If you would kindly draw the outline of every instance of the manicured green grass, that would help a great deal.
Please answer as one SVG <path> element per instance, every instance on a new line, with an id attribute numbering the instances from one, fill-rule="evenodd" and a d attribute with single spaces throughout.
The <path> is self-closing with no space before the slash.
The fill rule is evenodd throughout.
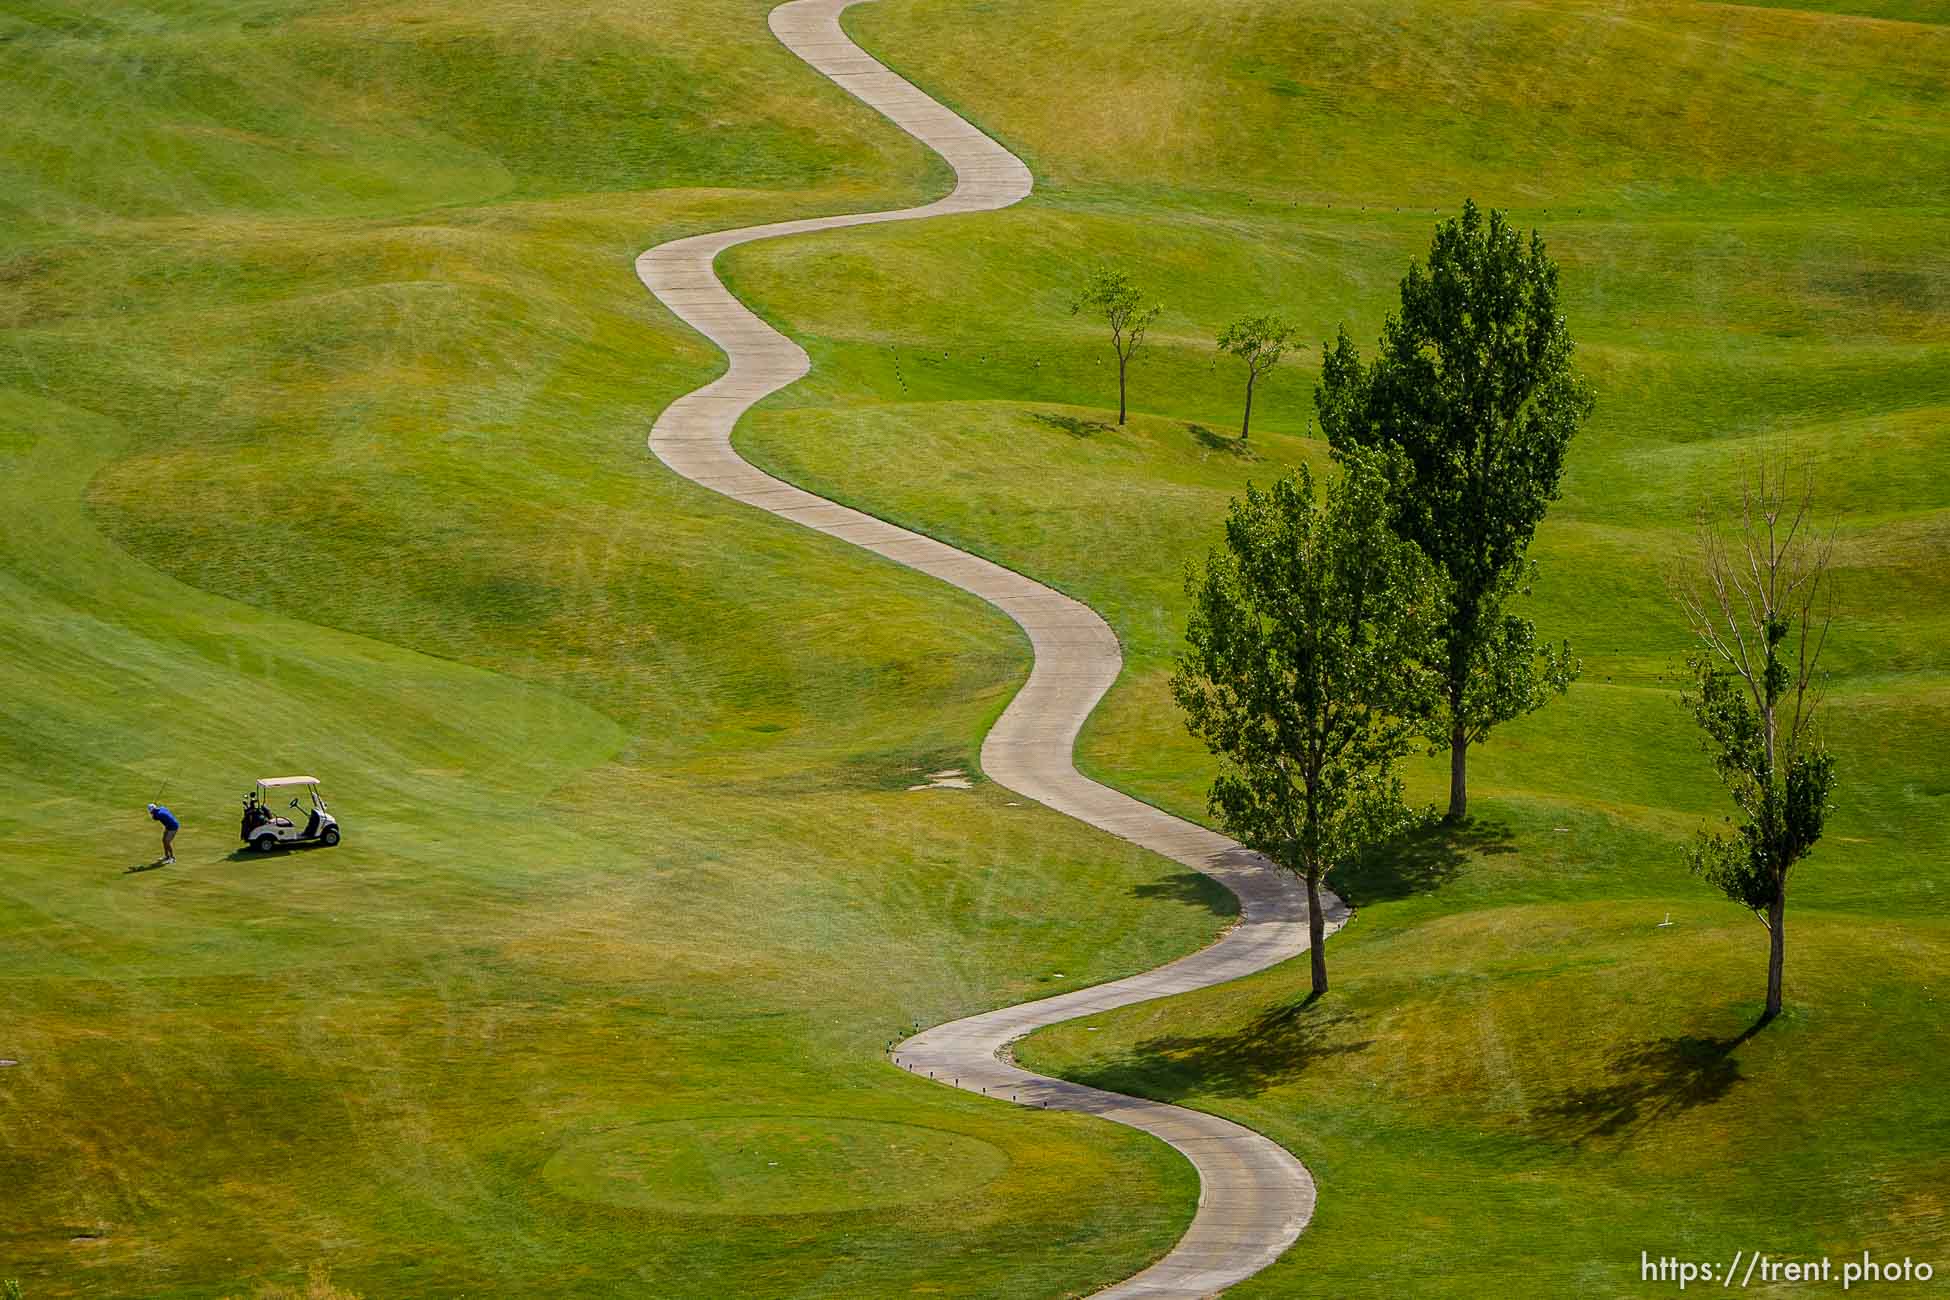
<path id="1" fill-rule="evenodd" d="M 1465 193 L 1542 229 L 1563 268 L 1567 310 L 1600 401 L 1534 553 L 1543 568 L 1529 612 L 1584 656 L 1584 678 L 1568 698 L 1501 732 L 1472 758 L 1477 827 L 1420 844 L 1340 882 L 1361 912 L 1334 945 L 1335 992 L 1297 1011 L 1305 974 L 1287 972 L 1032 1038 L 1026 1062 L 1233 1115 L 1290 1143 L 1322 1178 L 1322 1214 L 1299 1249 L 1241 1294 L 1610 1294 L 1634 1290 L 1639 1249 L 1730 1259 L 1735 1249 L 1950 1255 L 1943 1203 L 1947 1040 L 1938 1007 L 1950 822 L 1940 770 L 1950 723 L 1950 441 L 1949 42 L 1943 29 L 1795 11 L 1700 5 L 1222 4 L 1192 8 L 1141 4 L 864 6 L 848 17 L 855 32 L 1033 162 L 1040 188 L 1021 209 L 944 226 L 851 232 L 737 251 L 728 268 L 740 290 L 811 338 L 813 381 L 747 423 L 748 453 L 788 476 L 1034 573 L 1103 609 L 1125 642 L 1128 672 L 1084 735 L 1085 768 L 1171 810 L 1200 817 L 1210 764 L 1185 733 L 1163 685 L 1183 627 L 1182 565 L 1213 543 L 1229 494 L 1326 454 L 1311 434 L 1312 349 L 1261 385 L 1250 446 L 1234 443 L 1241 379 L 1209 342 L 1234 315 L 1277 307 L 1318 341 L 1343 321 L 1370 346 L 1404 266 Z M 1789 918 L 1789 1018 L 1749 1039 L 1765 971 L 1763 931 L 1684 874 L 1683 843 L 1726 810 L 1673 692 L 1686 630 L 1665 593 L 1664 569 L 1690 544 L 1692 511 L 1751 453 L 1783 445 L 1817 464 L 1825 505 L 1840 516 L 1844 617 L 1830 645 L 1829 735 L 1847 773 L 1827 840 L 1796 876 Z M 1127 265 L 1168 307 L 1133 377 L 1134 420 L 1116 430 L 1109 346 L 1065 310 L 1073 284 L 1100 257 Z M 1433 801 L 1447 772 L 1417 763 L 1414 785 Z M 987 60 L 965 32 L 978 29 L 1013 55 Z"/>
<path id="2" fill-rule="evenodd" d="M 1181 871 L 997 790 L 907 792 L 930 769 L 974 766 L 979 737 L 1028 666 L 1026 643 L 1000 615 L 888 564 L 721 501 L 661 470 L 642 445 L 654 411 L 721 363 L 641 292 L 629 259 L 660 238 L 785 215 L 914 200 L 944 185 L 941 169 L 774 45 L 752 3 L 653 7 L 275 5 L 9 10 L 0 322 L 0 1058 L 0 1246 L 0 1269 L 33 1295 L 221 1296 L 328 1261 L 337 1283 L 368 1295 L 856 1295 L 938 1287 L 991 1295 L 1082 1293 L 1139 1268 L 1180 1232 L 1193 1204 L 1191 1172 L 1167 1149 L 1113 1126 L 993 1105 L 903 1075 L 879 1054 L 905 1028 L 1139 969 L 1209 940 L 1226 909 Z M 237 800 L 253 777 L 290 769 L 320 774 L 348 835 L 341 848 L 261 858 L 236 851 Z M 185 824 L 174 868 L 128 873 L 156 854 L 143 806 L 161 784 Z"/>
<path id="3" fill-rule="evenodd" d="M 901 1076 L 876 1057 L 900 1029 L 1139 968 L 1208 940 L 1227 909 L 1182 872 L 998 791 L 908 793 L 922 771 L 974 764 L 979 737 L 1028 663 L 1012 625 L 972 601 L 674 481 L 641 447 L 654 411 L 721 364 L 634 282 L 629 258 L 661 238 L 730 224 L 913 201 L 946 186 L 941 166 L 775 46 L 755 2 L 630 6 L 259 3 L 146 10 L 14 3 L 0 19 L 0 462 L 0 1058 L 0 1269 L 41 1294 L 218 1295 L 328 1259 L 336 1282 L 369 1295 L 1049 1295 L 1088 1291 L 1159 1252 L 1192 1212 L 1191 1174 L 1174 1155 L 1111 1126 L 1002 1108 Z M 1334 947 L 1335 992 L 1303 1013 L 1292 971 L 1041 1036 L 1024 1053 L 1040 1065 L 1236 1115 L 1293 1146 L 1321 1179 L 1321 1212 L 1304 1243 L 1244 1295 L 1632 1291 L 1638 1251 L 1888 1250 L 1946 1261 L 1944 1083 L 1946 603 L 1948 44 L 1944 28 L 1710 4 L 879 3 L 849 14 L 865 42 L 1025 154 L 1040 189 L 1018 210 L 739 250 L 725 272 L 813 352 L 816 373 L 747 422 L 750 453 L 808 484 L 1013 564 L 1097 604 L 1123 636 L 1130 668 L 1080 750 L 1092 772 L 1193 816 L 1208 772 L 1161 688 L 1183 619 L 1179 580 L 1242 483 L 1325 454 L 1310 437 L 1308 357 L 1262 387 L 1250 448 L 1233 444 L 1238 386 L 1208 342 L 1228 317 L 1265 306 L 1371 341 L 1403 265 L 1466 192 L 1546 229 L 1601 404 L 1538 546 L 1537 621 L 1585 654 L 1585 681 L 1476 757 L 1479 828 L 1374 862 L 1340 883 L 1362 910 Z M 1719 805 L 1665 679 L 1685 641 L 1659 579 L 1702 487 L 1780 433 L 1817 455 L 1845 526 L 1849 620 L 1832 647 L 1843 804 L 1790 909 L 1789 1017 L 1742 1042 L 1759 1002 L 1760 929 L 1683 877 L 1678 846 Z M 1083 266 L 1124 259 L 1170 304 L 1119 431 L 1107 349 L 1063 308 Z M 253 775 L 318 769 L 349 829 L 341 849 L 262 860 L 232 856 L 233 802 Z M 122 874 L 154 853 L 140 806 L 162 780 L 186 824 L 176 869 Z M 1936 6 L 1889 3 L 1850 11 L 1937 19 Z"/>
<path id="4" fill-rule="evenodd" d="M 1942 1258 L 1945 1175 L 1940 1074 L 1950 930 L 1939 921 L 1870 929 L 1854 917 L 1805 913 L 1792 931 L 1799 993 L 1786 1017 L 1749 1038 L 1751 1002 L 1721 993 L 1751 983 L 1757 925 L 1708 900 L 1681 897 L 1470 907 L 1406 923 L 1374 903 L 1336 941 L 1338 989 L 1307 1007 L 1305 971 L 1290 969 L 1173 1003 L 1045 1033 L 1024 1056 L 1039 1067 L 1224 1112 L 1276 1137 L 1305 1159 L 1323 1188 L 1318 1216 L 1293 1258 L 1230 1294 L 1273 1297 L 1307 1289 L 1334 1295 L 1633 1294 L 1641 1251 L 1724 1262 L 1758 1248 L 1780 1257 Z"/>

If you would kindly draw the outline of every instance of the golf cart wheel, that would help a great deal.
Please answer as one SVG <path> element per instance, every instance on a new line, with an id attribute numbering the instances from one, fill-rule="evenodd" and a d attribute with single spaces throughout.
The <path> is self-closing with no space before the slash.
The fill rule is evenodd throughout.
<path id="1" fill-rule="evenodd" d="M 256 838 L 253 842 L 253 846 L 258 852 L 268 853 L 277 847 L 277 840 L 275 836 L 266 835 Z"/>
<path id="2" fill-rule="evenodd" d="M 331 826 L 324 829 L 321 836 L 322 843 L 328 847 L 337 845 L 340 841 L 340 830 L 335 826 Z"/>

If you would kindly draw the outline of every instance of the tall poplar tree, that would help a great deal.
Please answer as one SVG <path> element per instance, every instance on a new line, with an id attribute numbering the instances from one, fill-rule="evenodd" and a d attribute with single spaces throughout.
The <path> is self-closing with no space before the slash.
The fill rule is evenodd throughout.
<path id="1" fill-rule="evenodd" d="M 1413 261 L 1400 287 L 1401 310 L 1387 319 L 1373 363 L 1364 364 L 1343 327 L 1325 353 L 1315 400 L 1323 432 L 1338 455 L 1363 447 L 1392 450 L 1406 467 L 1390 494 L 1394 530 L 1420 548 L 1448 581 L 1450 604 L 1437 663 L 1444 687 L 1425 722 L 1430 743 L 1449 747 L 1451 758 L 1450 818 L 1467 814 L 1467 752 L 1498 725 L 1541 707 L 1552 693 L 1564 693 L 1579 670 L 1568 645 L 1539 643 L 1534 625 L 1511 610 L 1535 573 L 1526 553 L 1549 504 L 1557 498 L 1567 447 L 1593 406 L 1590 389 L 1572 367 L 1573 341 L 1558 307 L 1558 270 L 1535 231 L 1526 242 L 1496 210 L 1485 216 L 1469 201 L 1460 216 L 1438 225 L 1426 265 Z"/>

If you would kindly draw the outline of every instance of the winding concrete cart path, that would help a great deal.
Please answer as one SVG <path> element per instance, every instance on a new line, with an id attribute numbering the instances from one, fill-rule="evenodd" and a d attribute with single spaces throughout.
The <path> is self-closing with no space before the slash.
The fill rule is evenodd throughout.
<path id="1" fill-rule="evenodd" d="M 1109 1297 L 1206 1297 L 1268 1266 L 1296 1239 L 1311 1217 L 1316 1192 L 1308 1172 L 1289 1152 L 1259 1134 L 1214 1116 L 1037 1076 L 1010 1063 L 1007 1046 L 1033 1029 L 1130 1004 L 1226 982 L 1284 961 L 1308 948 L 1307 903 L 1296 880 L 1234 842 L 1084 778 L 1071 762 L 1081 725 L 1121 670 L 1120 645 L 1096 612 L 1024 576 L 775 479 L 745 462 L 731 446 L 731 430 L 748 407 L 808 372 L 806 353 L 748 311 L 715 277 L 716 255 L 735 245 L 814 231 L 1004 208 L 1029 195 L 1033 179 L 1022 161 L 859 49 L 840 31 L 839 14 L 858 0 L 794 0 L 770 12 L 771 31 L 795 54 L 942 155 L 957 173 L 956 189 L 938 202 L 904 210 L 797 220 L 681 239 L 654 248 L 637 259 L 638 276 L 667 307 L 723 349 L 731 363 L 722 378 L 673 402 L 653 425 L 649 447 L 669 468 L 701 485 L 938 578 L 995 604 L 1023 627 L 1035 649 L 1032 675 L 985 739 L 980 762 L 992 781 L 1214 877 L 1241 898 L 1241 919 L 1218 942 L 1188 957 L 1134 977 L 937 1026 L 899 1044 L 896 1063 L 950 1085 L 1025 1104 L 1094 1114 L 1153 1133 L 1186 1155 L 1200 1173 L 1201 1197 L 1193 1224 L 1175 1248 L 1148 1269 L 1100 1294 Z M 1345 921 L 1346 908 L 1329 895 L 1329 929 Z"/>

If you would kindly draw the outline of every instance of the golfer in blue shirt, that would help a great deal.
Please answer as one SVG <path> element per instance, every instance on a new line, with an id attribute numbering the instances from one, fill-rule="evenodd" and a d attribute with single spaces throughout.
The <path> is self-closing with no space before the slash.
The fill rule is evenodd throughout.
<path id="1" fill-rule="evenodd" d="M 173 839 L 180 827 L 178 820 L 167 807 L 151 802 L 147 807 L 150 816 L 162 825 L 163 864 L 174 864 L 173 847 Z"/>

